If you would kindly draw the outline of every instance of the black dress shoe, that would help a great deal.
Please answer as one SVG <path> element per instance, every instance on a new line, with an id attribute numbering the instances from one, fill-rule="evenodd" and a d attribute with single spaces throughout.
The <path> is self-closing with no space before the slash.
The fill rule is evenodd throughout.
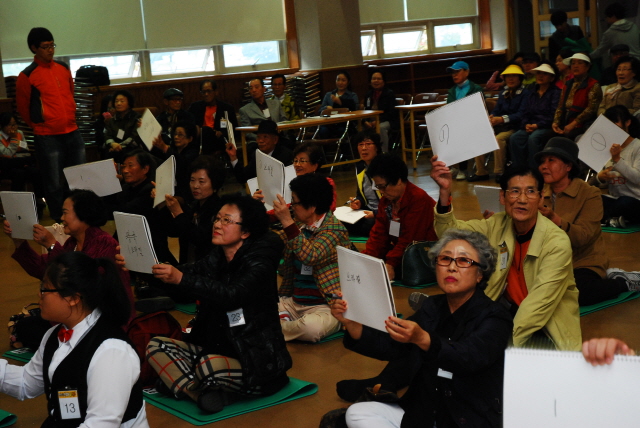
<path id="1" fill-rule="evenodd" d="M 197 404 L 200 409 L 206 413 L 212 414 L 220 412 L 224 407 L 225 403 L 224 396 L 224 392 L 219 389 L 212 389 L 203 392 L 199 395 L 197 400 Z"/>
<path id="2" fill-rule="evenodd" d="M 467 181 L 470 182 L 475 182 L 488 180 L 491 177 L 487 174 L 488 175 L 475 175 L 475 174 L 467 178 Z"/>

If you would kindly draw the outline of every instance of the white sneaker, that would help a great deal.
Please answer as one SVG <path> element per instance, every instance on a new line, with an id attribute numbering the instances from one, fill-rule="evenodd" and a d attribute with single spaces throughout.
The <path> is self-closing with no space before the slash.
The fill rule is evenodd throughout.
<path id="1" fill-rule="evenodd" d="M 628 272 L 621 269 L 616 268 L 612 268 L 607 270 L 607 279 L 615 279 L 619 278 L 623 279 L 626 283 L 629 291 L 640 291 L 640 272 L 636 271 L 632 271 Z"/>
<path id="2" fill-rule="evenodd" d="M 618 228 L 626 228 L 627 226 L 626 222 L 622 216 L 618 217 L 615 217 L 611 218 L 609 222 L 611 227 Z"/>
<path id="3" fill-rule="evenodd" d="M 464 172 L 461 170 L 459 171 L 458 172 L 456 176 L 455 175 L 456 180 L 466 180 L 466 176 Z"/>

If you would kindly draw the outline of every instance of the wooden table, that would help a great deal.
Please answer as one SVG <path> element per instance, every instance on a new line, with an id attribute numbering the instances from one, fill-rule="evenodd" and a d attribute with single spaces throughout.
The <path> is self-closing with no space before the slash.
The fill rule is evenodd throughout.
<path id="1" fill-rule="evenodd" d="M 417 170 L 417 153 L 431 150 L 431 148 L 416 149 L 416 135 L 414 123 L 414 116 L 416 111 L 428 111 L 436 109 L 445 105 L 447 101 L 440 101 L 442 102 L 420 103 L 421 104 L 402 105 L 396 106 L 399 112 L 400 120 L 401 141 L 402 157 L 404 162 L 406 163 L 406 153 L 411 152 L 413 170 Z M 406 148 L 405 123 L 404 116 L 407 111 L 409 112 L 410 116 L 409 120 L 411 137 L 411 148 Z"/>
<path id="2" fill-rule="evenodd" d="M 357 110 L 330 117 L 311 117 L 293 121 L 288 121 L 277 123 L 278 131 L 283 131 L 293 129 L 297 129 L 338 123 L 369 118 L 375 118 L 376 122 L 376 131 L 380 133 L 379 120 L 379 115 L 384 112 L 377 110 Z M 246 134 L 258 131 L 258 126 L 242 126 L 235 129 L 241 133 L 241 140 L 244 166 L 248 163 L 246 144 Z M 324 165 L 323 167 L 328 167 L 356 162 L 360 159 L 351 160 L 333 163 Z"/>

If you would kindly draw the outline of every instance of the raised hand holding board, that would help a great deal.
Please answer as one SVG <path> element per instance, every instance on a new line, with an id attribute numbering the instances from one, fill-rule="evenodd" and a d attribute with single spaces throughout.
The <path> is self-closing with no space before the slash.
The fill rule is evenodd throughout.
<path id="1" fill-rule="evenodd" d="M 445 105 L 426 114 L 425 118 L 434 155 L 438 155 L 438 160 L 443 161 L 449 166 L 499 149 L 492 126 L 489 120 L 482 93 L 476 93 Z"/>
<path id="2" fill-rule="evenodd" d="M 627 133 L 612 122 L 603 115 L 600 115 L 582 136 L 577 143 L 579 150 L 578 157 L 591 168 L 599 172 L 611 157 L 610 149 L 613 144 L 618 144 L 622 145 L 629 136 Z"/>

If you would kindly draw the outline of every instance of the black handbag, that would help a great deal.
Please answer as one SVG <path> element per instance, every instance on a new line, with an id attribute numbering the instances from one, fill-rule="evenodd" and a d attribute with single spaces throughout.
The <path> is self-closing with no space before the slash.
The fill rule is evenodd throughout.
<path id="1" fill-rule="evenodd" d="M 8 325 L 10 344 L 12 348 L 17 348 L 26 347 L 33 350 L 37 350 L 44 335 L 52 326 L 51 322 L 46 321 L 41 318 L 39 305 L 35 302 L 24 307 L 20 313 L 10 317 L 10 321 Z"/>
<path id="2" fill-rule="evenodd" d="M 79 68 L 76 73 L 76 82 L 85 86 L 106 86 L 110 85 L 109 71 L 105 66 L 86 65 Z"/>
<path id="3" fill-rule="evenodd" d="M 407 246 L 404 252 L 401 265 L 402 269 L 402 284 L 409 286 L 430 285 L 436 282 L 435 272 L 430 265 L 428 258 L 428 253 L 432 246 L 435 245 L 436 241 L 415 241 Z"/>

